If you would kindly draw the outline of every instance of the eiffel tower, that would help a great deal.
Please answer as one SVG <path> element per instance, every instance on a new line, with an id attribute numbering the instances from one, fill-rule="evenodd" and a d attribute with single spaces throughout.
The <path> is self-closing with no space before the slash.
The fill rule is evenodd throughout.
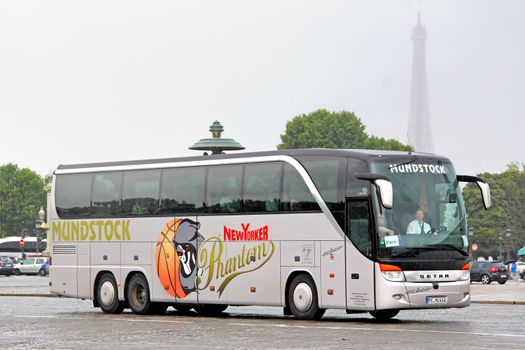
<path id="1" fill-rule="evenodd" d="M 412 31 L 413 51 L 410 101 L 408 132 L 408 143 L 418 152 L 423 152 L 434 153 L 434 148 L 431 127 L 431 122 L 429 112 L 426 67 L 425 44 L 427 37 L 426 29 L 421 23 L 420 15 L 418 12 L 418 22 Z"/>

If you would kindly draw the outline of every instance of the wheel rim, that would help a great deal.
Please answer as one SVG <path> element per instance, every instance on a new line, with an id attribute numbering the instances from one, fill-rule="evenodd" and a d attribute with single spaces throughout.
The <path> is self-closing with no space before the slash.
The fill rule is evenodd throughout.
<path id="1" fill-rule="evenodd" d="M 132 299 L 135 306 L 142 307 L 146 302 L 147 296 L 145 287 L 141 284 L 139 284 L 134 288 L 134 292 L 132 294 Z"/>
<path id="2" fill-rule="evenodd" d="M 100 289 L 100 301 L 103 305 L 108 306 L 112 305 L 114 301 L 115 297 L 115 292 L 113 284 L 109 281 L 105 281 L 102 285 Z"/>
<path id="3" fill-rule="evenodd" d="M 482 283 L 486 284 L 490 281 L 489 280 L 488 276 L 482 276 Z"/>
<path id="4" fill-rule="evenodd" d="M 298 284 L 295 289 L 293 295 L 293 301 L 295 306 L 299 311 L 303 312 L 307 311 L 311 307 L 313 299 L 313 294 L 311 289 L 309 285 L 303 282 Z"/>

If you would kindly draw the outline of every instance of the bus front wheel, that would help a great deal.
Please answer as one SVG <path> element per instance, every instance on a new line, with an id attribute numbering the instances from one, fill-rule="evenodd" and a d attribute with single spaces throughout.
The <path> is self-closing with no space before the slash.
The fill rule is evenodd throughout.
<path id="1" fill-rule="evenodd" d="M 326 310 L 319 308 L 317 290 L 314 282 L 310 275 L 303 274 L 295 276 L 291 283 L 287 293 L 287 300 L 288 306 L 292 314 L 298 319 L 303 319 L 307 320 L 316 319 L 320 319 Z"/>
<path id="2" fill-rule="evenodd" d="M 113 275 L 109 273 L 105 273 L 100 279 L 98 283 L 97 292 L 97 301 L 99 306 L 104 313 L 113 314 L 117 314 L 121 313 L 124 309 L 124 304 L 119 301 L 117 285 L 115 279 Z"/>
<path id="3" fill-rule="evenodd" d="M 385 310 L 381 310 L 371 311 L 370 314 L 377 320 L 383 322 L 388 321 L 394 317 L 399 313 L 399 310 L 393 309 L 387 309 Z"/>

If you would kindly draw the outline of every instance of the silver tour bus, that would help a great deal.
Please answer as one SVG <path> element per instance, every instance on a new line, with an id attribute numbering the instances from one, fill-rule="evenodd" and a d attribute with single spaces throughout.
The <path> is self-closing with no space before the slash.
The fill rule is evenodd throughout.
<path id="1" fill-rule="evenodd" d="M 368 312 L 378 319 L 392 319 L 400 310 L 463 307 L 470 305 L 470 296 L 467 223 L 460 182 L 474 182 L 480 188 L 485 209 L 490 206 L 490 188 L 481 178 L 457 175 L 448 158 L 428 154 L 358 150 L 310 149 L 76 165 L 60 165 L 54 174 L 49 239 L 52 248 L 51 291 L 62 296 L 89 299 L 106 313 L 121 313 L 126 307 L 138 314 L 163 313 L 169 305 L 180 311 L 192 309 L 203 314 L 218 314 L 231 305 L 262 305 L 283 307 L 284 313 L 300 319 L 320 319 L 327 308 L 343 309 L 350 313 Z"/>

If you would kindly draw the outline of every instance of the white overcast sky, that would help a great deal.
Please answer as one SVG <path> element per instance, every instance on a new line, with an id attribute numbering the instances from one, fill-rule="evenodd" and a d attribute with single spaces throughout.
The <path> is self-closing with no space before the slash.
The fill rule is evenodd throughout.
<path id="1" fill-rule="evenodd" d="M 436 152 L 450 157 L 459 172 L 502 171 L 509 161 L 525 162 L 525 1 L 412 1 L 408 0 L 360 1 L 250 1 L 127 1 L 1 1 L 0 9 L 0 164 L 12 162 L 45 174 L 59 164 L 166 157 L 201 154 L 186 149 L 201 138 L 209 137 L 208 126 L 218 118 L 225 127 L 224 137 L 233 137 L 251 151 L 275 149 L 287 121 L 296 115 L 320 108 L 354 111 L 363 121 L 369 133 L 406 142 L 412 45 L 410 37 L 419 9 L 428 33 L 427 50 L 430 108 Z"/>

